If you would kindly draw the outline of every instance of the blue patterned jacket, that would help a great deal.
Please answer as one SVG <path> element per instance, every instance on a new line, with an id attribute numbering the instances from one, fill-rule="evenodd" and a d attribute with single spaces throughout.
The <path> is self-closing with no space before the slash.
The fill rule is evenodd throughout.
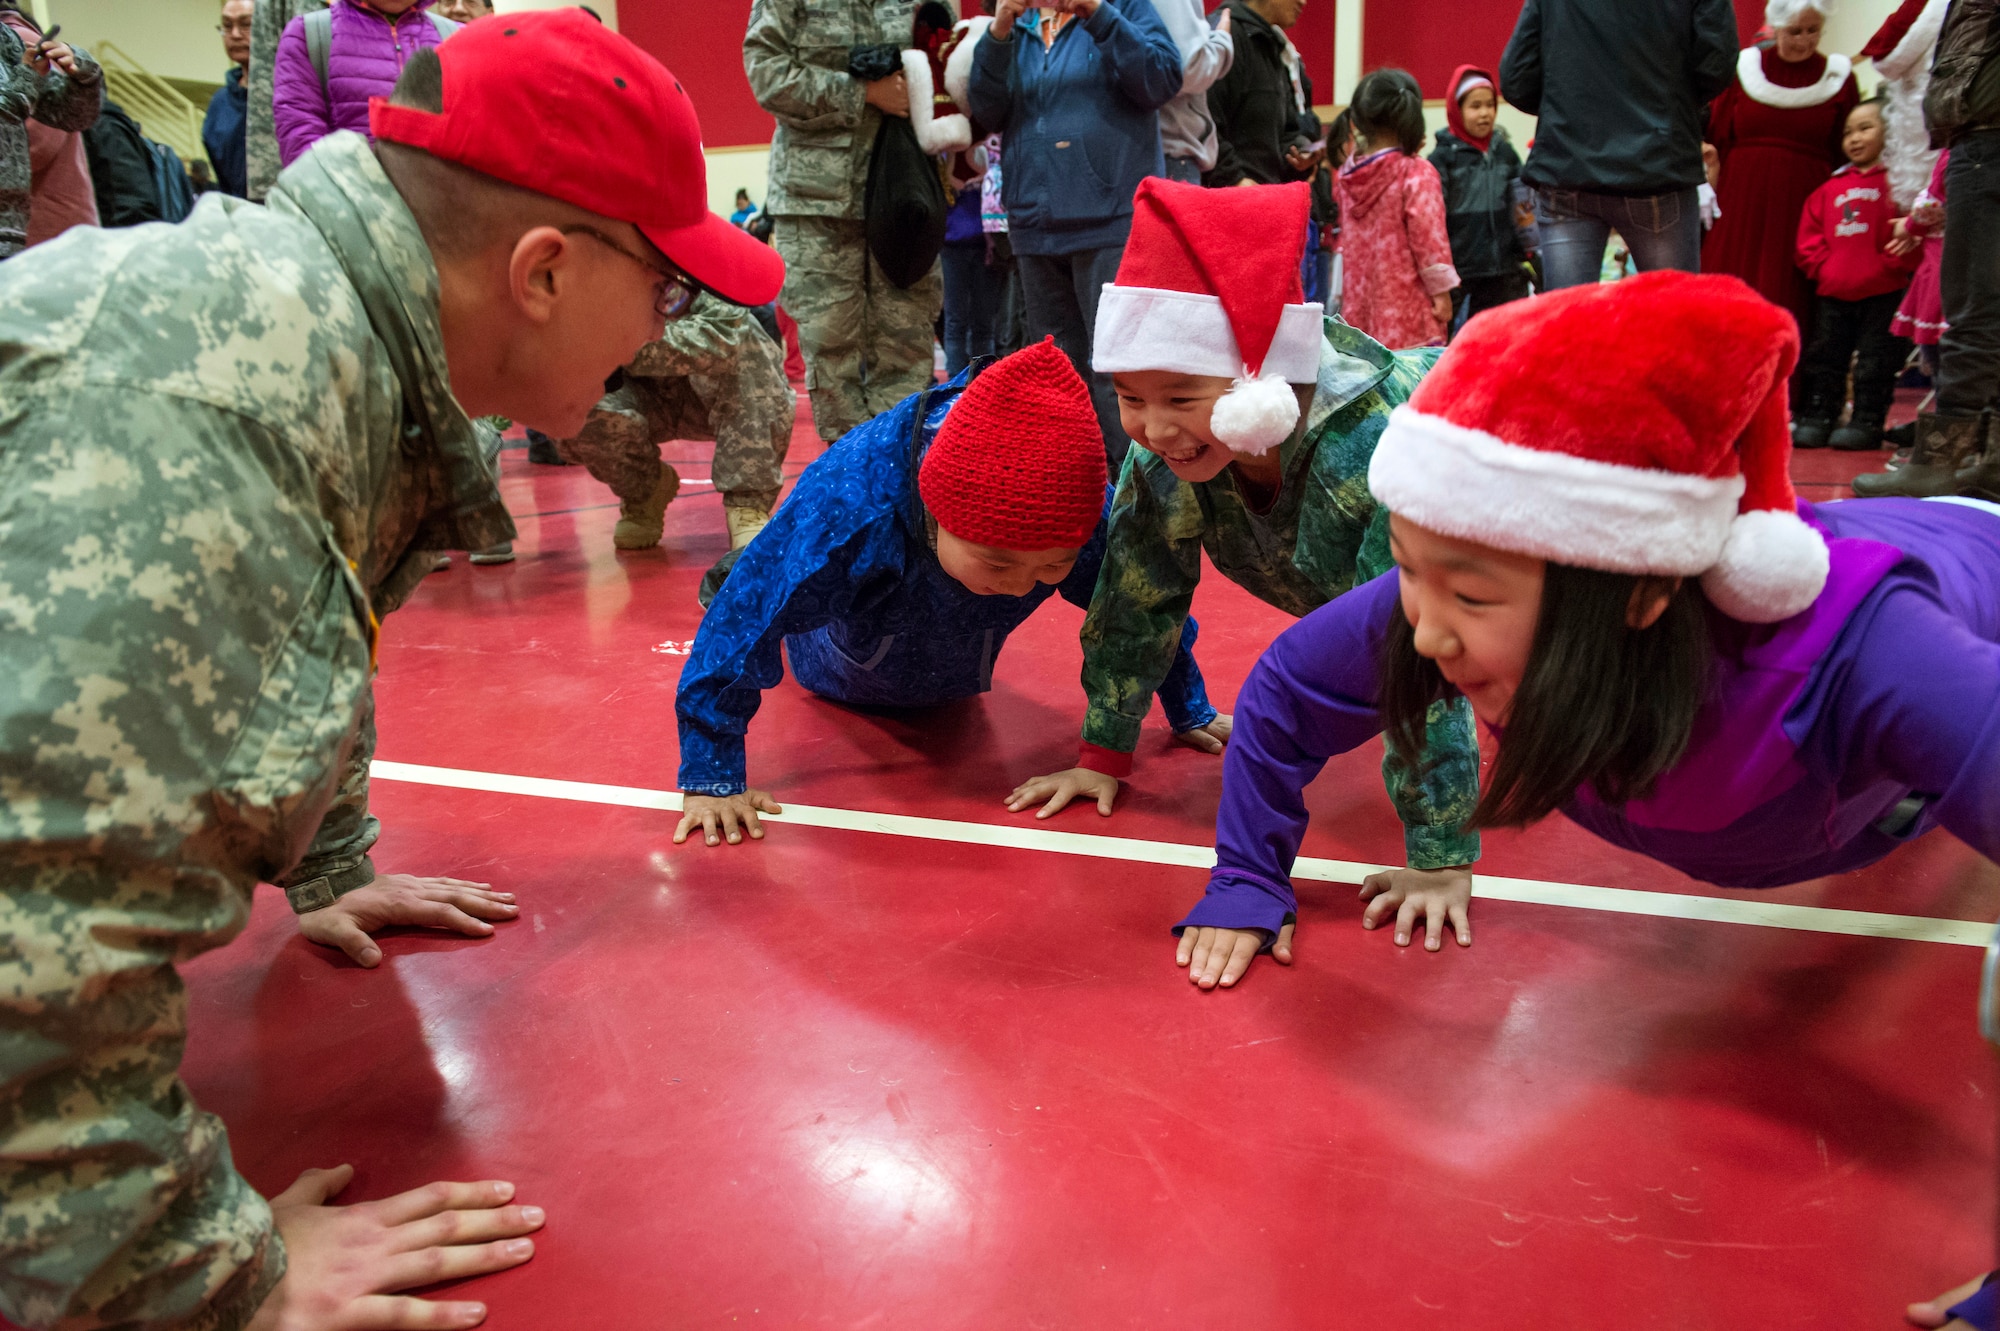
<path id="1" fill-rule="evenodd" d="M 1008 635 L 1054 593 L 1087 609 L 1105 556 L 1103 520 L 1066 578 L 1021 597 L 977 595 L 946 575 L 935 558 L 916 482 L 917 467 L 966 380 L 963 374 L 949 384 L 911 398 L 846 434 L 802 474 L 793 492 L 742 555 L 705 614 L 680 681 L 676 702 L 680 743 L 679 788 L 686 793 L 722 796 L 746 789 L 745 734 L 765 691 L 783 679 L 782 643 L 797 680 L 814 693 L 854 705 L 925 707 L 989 691 L 995 660 Z M 1188 618 L 1173 667 L 1160 689 L 1160 701 L 1176 733 L 1208 724 L 1216 715 L 1191 652 L 1199 627 Z"/>

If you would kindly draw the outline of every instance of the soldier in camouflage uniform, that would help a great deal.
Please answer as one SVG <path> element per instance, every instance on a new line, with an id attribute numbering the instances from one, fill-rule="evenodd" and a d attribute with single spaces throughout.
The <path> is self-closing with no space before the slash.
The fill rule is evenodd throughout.
<path id="1" fill-rule="evenodd" d="M 77 132 L 91 128 L 100 113 L 103 91 L 101 69 L 86 51 L 58 42 L 39 64 L 31 58 L 22 36 L 7 24 L 0 24 L 0 260 L 19 252 L 27 242 L 32 175 L 26 119 L 32 118 L 54 129 Z"/>
<path id="2" fill-rule="evenodd" d="M 246 147 L 248 199 L 262 203 L 280 173 L 281 163 L 274 119 L 274 63 L 283 30 L 294 18 L 330 7 L 327 0 L 254 0 L 250 61 L 246 78 L 247 98 Z"/>
<path id="3" fill-rule="evenodd" d="M 574 9 L 524 16 L 450 53 L 412 56 L 375 150 L 355 134 L 330 135 L 284 174 L 263 208 L 213 194 L 181 226 L 72 232 L 34 264 L 0 264 L 0 1317 L 30 1328 L 162 1327 L 261 1331 L 363 1325 L 472 1325 L 480 1306 L 362 1301 L 446 1274 L 475 1275 L 527 1260 L 511 1243 L 541 1223 L 502 1183 L 439 1185 L 373 1206 L 323 1207 L 349 1174 L 314 1170 L 268 1205 L 234 1169 L 224 1129 L 178 1081 L 188 1004 L 176 966 L 240 933 L 258 880 L 283 885 L 304 922 L 338 914 L 354 934 L 385 923 L 436 923 L 440 907 L 510 918 L 511 901 L 464 884 L 436 896 L 370 881 L 371 682 L 379 624 L 428 570 L 430 549 L 480 549 L 514 533 L 457 388 L 473 406 L 572 429 L 606 374 L 654 336 L 689 284 L 664 258 L 646 258 L 649 234 L 667 235 L 694 273 L 724 253 L 737 268 L 701 280 L 763 301 L 782 277 L 767 247 L 707 240 L 729 226 L 707 216 L 694 112 L 658 63 Z M 622 161 L 596 174 L 591 202 L 645 219 L 645 226 L 551 197 L 539 162 Z M 573 117 L 544 117 L 515 60 L 560 74 L 583 104 Z M 388 140 L 426 134 L 444 150 L 509 170 L 512 186 Z M 469 119 L 507 140 L 452 134 Z M 492 278 L 496 257 L 531 293 Z"/>
<path id="4" fill-rule="evenodd" d="M 1259 599 L 1298 617 L 1391 568 L 1387 509 L 1376 503 L 1367 486 L 1368 465 L 1390 411 L 1408 397 L 1440 353 L 1437 348 L 1392 352 L 1337 319 L 1326 319 L 1318 380 L 1300 426 L 1278 452 L 1283 481 L 1268 505 L 1247 499 L 1232 469 L 1198 485 L 1176 477 L 1161 457 L 1143 446 L 1129 452 L 1113 503 L 1105 564 L 1082 630 L 1083 682 L 1088 702 L 1082 740 L 1090 754 L 1123 756 L 1125 761 L 1036 778 L 1016 789 L 1011 804 L 1018 809 L 1049 799 L 1055 809 L 1123 773 L 1103 774 L 1119 764 L 1128 769 L 1143 721 L 1172 665 L 1201 571 L 1204 552 L 1217 571 Z M 1462 830 L 1479 796 L 1479 756 L 1469 708 L 1461 698 L 1432 708 L 1422 777 L 1412 777 L 1404 765 L 1384 762 L 1384 783 L 1404 825 L 1409 867 L 1426 871 L 1471 864 L 1480 854 L 1478 833 Z"/>
<path id="5" fill-rule="evenodd" d="M 714 440 L 713 484 L 722 495 L 731 549 L 741 549 L 768 520 L 777 501 L 796 413 L 796 398 L 784 374 L 783 354 L 747 309 L 702 296 L 685 317 L 668 325 L 661 339 L 643 348 L 623 371 L 622 382 L 599 402 L 579 436 L 557 443 L 564 460 L 585 465 L 593 477 L 609 486 L 622 503 L 613 543 L 620 549 L 648 549 L 661 540 L 664 510 L 680 486 L 678 473 L 660 459 L 660 444 L 669 440 Z"/>
<path id="6" fill-rule="evenodd" d="M 820 438 L 830 442 L 934 381 L 933 328 L 942 306 L 942 277 L 938 265 L 909 289 L 898 288 L 872 269 L 861 219 L 871 152 L 883 112 L 908 115 L 908 94 L 901 74 L 866 84 L 847 74 L 853 47 L 887 43 L 903 49 L 912 43 L 916 0 L 755 0 L 745 38 L 743 63 L 755 98 L 776 119 L 765 211 L 773 220 L 773 242 L 789 268 L 781 303 L 798 325 L 815 425 Z"/>

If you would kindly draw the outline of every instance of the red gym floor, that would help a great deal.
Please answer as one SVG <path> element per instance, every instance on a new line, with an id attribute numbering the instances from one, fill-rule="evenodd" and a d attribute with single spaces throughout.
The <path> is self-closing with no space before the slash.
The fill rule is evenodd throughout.
<path id="1" fill-rule="evenodd" d="M 522 918 L 485 942 L 405 932 L 373 973 L 298 940 L 281 898 L 266 889 L 246 938 L 194 964 L 188 1082 L 230 1125 L 238 1165 L 267 1192 L 306 1166 L 356 1162 L 355 1200 L 445 1177 L 509 1177 L 551 1216 L 532 1264 L 470 1285 L 496 1328 L 1149 1328 L 1173 1326 L 1508 1329 L 1895 1327 L 1902 1307 L 1992 1265 L 1994 1064 L 1975 1033 L 1976 947 L 1491 901 L 1475 905 L 1476 947 L 1429 956 L 1362 931 L 1351 886 L 1305 884 L 1297 966 L 1260 961 L 1236 992 L 1196 993 L 1173 967 L 1168 927 L 1202 891 L 1199 868 L 775 823 L 763 845 L 673 848 L 666 812 L 379 780 L 382 869 L 479 877 L 520 895 Z M 522 521 L 517 564 L 438 573 L 387 624 L 379 695 L 384 761 L 671 791 L 676 774 L 673 686 L 698 619 L 694 584 L 725 547 L 719 501 L 702 485 L 683 490 L 658 553 L 614 555 L 611 498 L 579 469 L 532 468 L 518 449 L 504 455 L 504 493 Z M 920 717 L 854 714 L 785 685 L 769 696 L 751 737 L 752 780 L 799 804 L 1023 827 L 1001 804 L 1017 779 L 1068 765 L 1080 714 L 1076 610 L 1055 601 L 1009 643 L 989 697 Z M 1969 920 L 2000 916 L 2000 873 L 1938 833 L 1866 873 L 1766 894 L 1785 903 Z M 1206 845 L 1221 764 L 1171 745 L 1156 723 L 1116 818 L 1078 809 L 1052 825 L 1076 833 Z M 1487 871 L 1524 878 L 1724 898 L 1558 823 L 1488 839 Z M 1401 842 L 1369 753 L 1335 762 L 1315 789 L 1310 856 L 1393 861 Z M 1224 707 L 1283 618 L 1212 576 L 1198 596 L 1203 667 Z M 1819 453 L 1798 464 L 1828 498 L 1861 461 Z M 706 477 L 704 446 L 670 445 L 689 479 Z M 790 471 L 818 451 L 803 428 Z"/>

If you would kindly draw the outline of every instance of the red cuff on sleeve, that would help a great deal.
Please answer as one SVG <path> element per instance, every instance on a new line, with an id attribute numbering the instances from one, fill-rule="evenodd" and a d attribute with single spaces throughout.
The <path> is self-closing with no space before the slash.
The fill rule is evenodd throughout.
<path id="1" fill-rule="evenodd" d="M 1114 751 L 1087 742 L 1082 744 L 1077 765 L 1083 768 L 1120 778 L 1129 776 L 1133 766 L 1133 754 Z"/>

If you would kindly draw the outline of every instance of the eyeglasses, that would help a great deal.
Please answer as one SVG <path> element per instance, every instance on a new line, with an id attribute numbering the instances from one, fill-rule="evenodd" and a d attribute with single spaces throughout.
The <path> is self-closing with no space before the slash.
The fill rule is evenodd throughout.
<path id="1" fill-rule="evenodd" d="M 655 313 L 668 322 L 686 315 L 701 289 L 682 273 L 665 271 L 597 229 L 586 225 L 573 225 L 559 228 L 564 235 L 580 234 L 587 235 L 639 265 L 662 282 L 655 298 Z"/>

